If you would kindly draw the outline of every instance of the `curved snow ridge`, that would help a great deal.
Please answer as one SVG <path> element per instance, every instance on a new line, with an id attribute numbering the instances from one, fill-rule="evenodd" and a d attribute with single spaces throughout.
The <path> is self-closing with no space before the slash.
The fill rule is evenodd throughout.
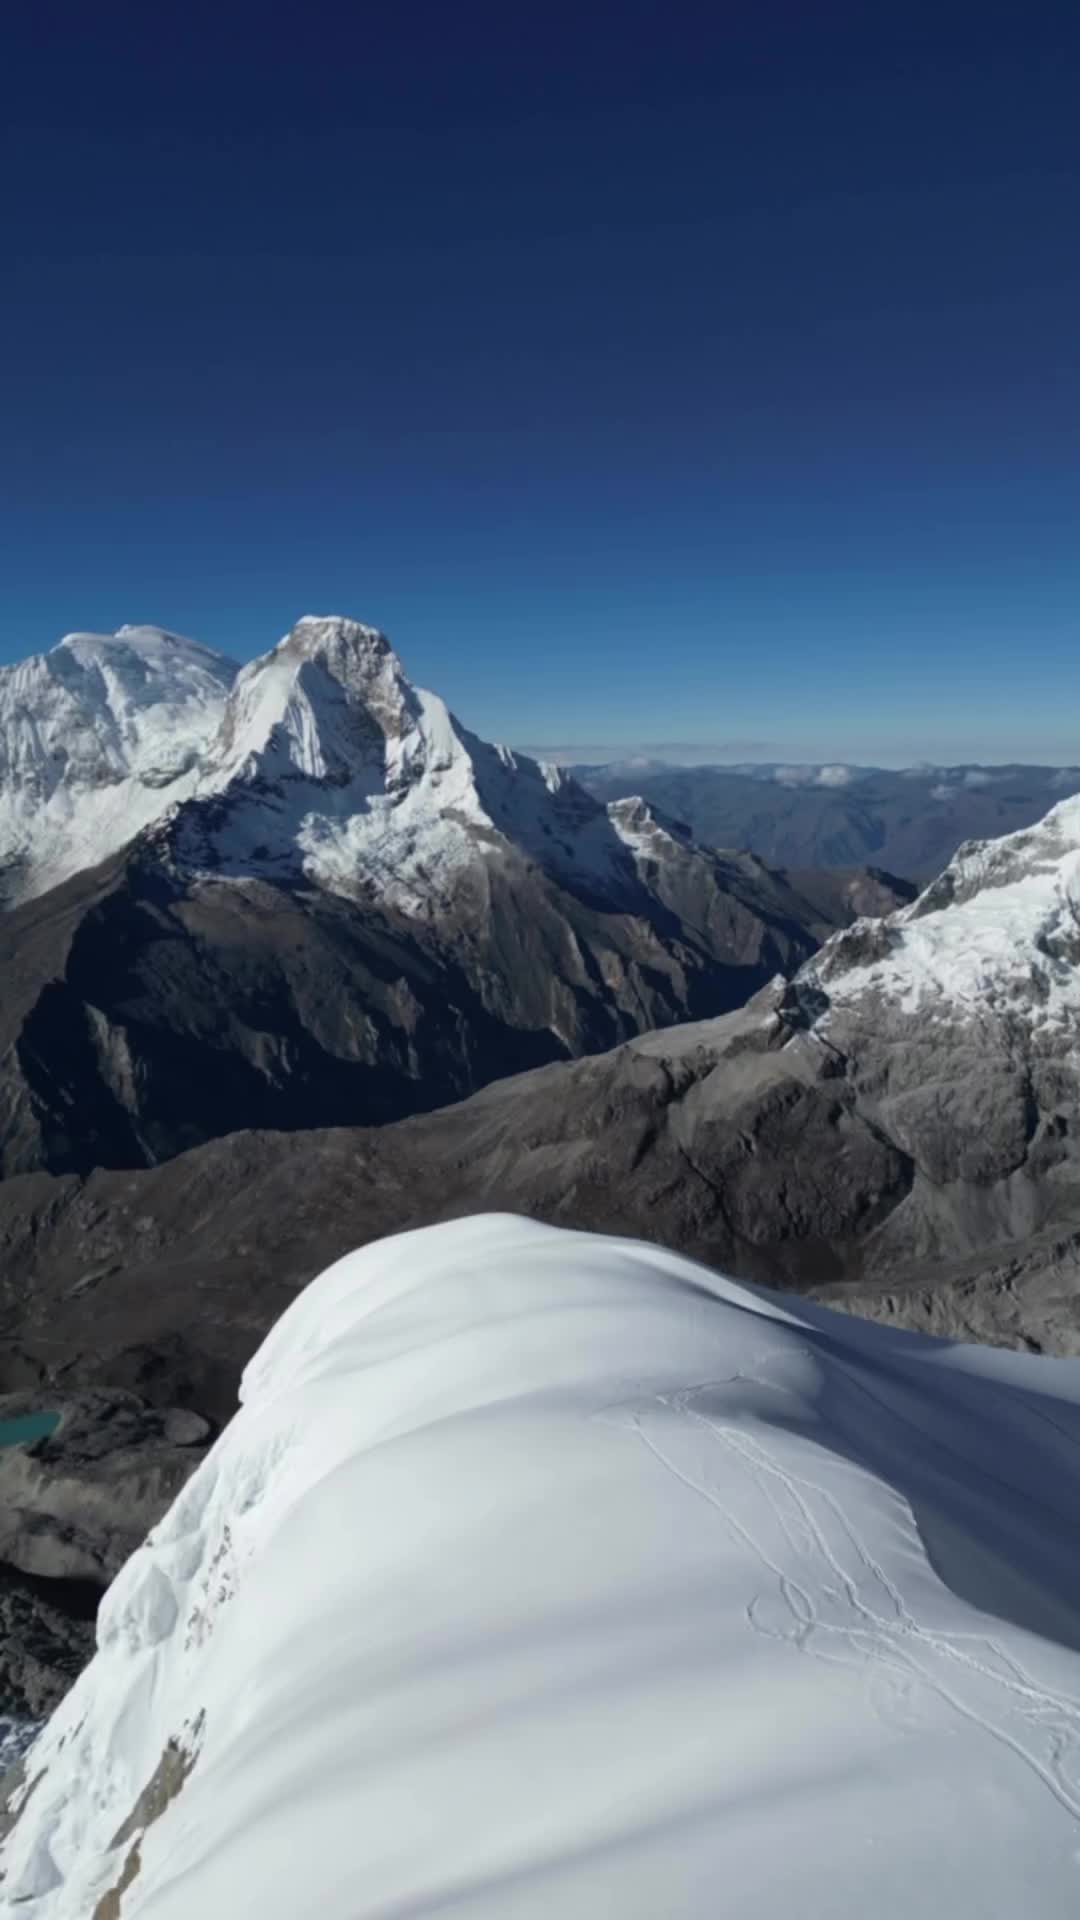
<path id="1" fill-rule="evenodd" d="M 902 1013 L 1020 1015 L 1032 1026 L 1074 1037 L 1080 1028 L 1080 796 L 1061 801 L 1038 825 L 992 841 L 966 843 L 941 875 L 913 903 L 880 922 L 861 921 L 837 935 L 802 970 L 800 980 L 822 989 L 833 1003 L 851 1002 L 869 994 L 880 995 Z"/>
<path id="2" fill-rule="evenodd" d="M 4 1852 L 0 1915 L 24 1920 L 189 1920 L 192 1914 L 340 1920 L 450 1914 L 521 1920 L 713 1920 L 718 1906 L 760 1920 L 870 1913 L 878 1920 L 911 1920 L 946 1903 L 952 1920 L 1072 1919 L 1080 1892 L 1080 1548 L 1075 1531 L 1080 1433 L 1080 1365 L 932 1343 L 739 1286 L 659 1249 L 494 1215 L 403 1235 L 346 1257 L 296 1299 L 246 1371 L 241 1411 L 102 1605 L 98 1655 L 26 1758 L 28 1783 Z"/>

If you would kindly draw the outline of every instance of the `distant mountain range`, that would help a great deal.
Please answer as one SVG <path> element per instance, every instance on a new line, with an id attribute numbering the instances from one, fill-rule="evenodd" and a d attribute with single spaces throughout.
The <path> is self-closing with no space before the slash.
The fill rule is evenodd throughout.
<path id="1" fill-rule="evenodd" d="M 660 812 L 636 798 L 600 803 L 568 774 L 480 741 L 434 695 L 413 687 L 384 636 L 354 620 L 309 618 L 246 668 L 155 628 L 123 628 L 116 636 L 72 635 L 50 653 L 0 674 L 0 875 L 9 910 L 0 920 L 5 993 L 0 1014 L 0 1172 L 146 1165 L 236 1128 L 378 1123 L 448 1102 L 505 1073 L 606 1048 L 643 1030 L 734 1008 L 778 971 L 790 974 L 830 932 L 864 910 L 886 911 L 907 896 L 903 885 L 875 872 L 789 878 L 750 854 L 706 850 Z"/>
<path id="2" fill-rule="evenodd" d="M 993 838 L 1033 824 L 1059 799 L 1080 790 L 1080 767 L 1058 768 L 1025 765 L 918 767 L 898 771 L 836 764 L 793 766 L 779 763 L 685 767 L 645 759 L 574 768 L 583 786 L 606 802 L 632 791 L 682 823 L 701 844 L 752 850 L 769 863 L 786 868 L 830 868 L 870 863 L 922 884 L 940 872 L 965 840 Z"/>

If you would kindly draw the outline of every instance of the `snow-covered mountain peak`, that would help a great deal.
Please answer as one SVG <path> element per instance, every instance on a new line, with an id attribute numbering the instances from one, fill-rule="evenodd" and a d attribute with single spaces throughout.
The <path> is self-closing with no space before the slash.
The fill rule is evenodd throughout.
<path id="1" fill-rule="evenodd" d="M 957 1014 L 1022 1017 L 1029 1025 L 1080 1036 L 1080 795 L 1061 801 L 1039 824 L 993 841 L 965 843 L 942 874 L 913 903 L 882 921 L 862 921 L 834 936 L 803 970 L 800 981 L 820 988 L 833 1006 L 875 996 L 902 1013 L 949 1017 Z"/>
<path id="2" fill-rule="evenodd" d="M 174 851 L 185 865 L 227 872 L 302 870 L 309 879 L 339 892 L 372 892 L 407 913 L 432 913 L 444 903 L 462 869 L 509 845 L 560 874 L 587 874 L 593 882 L 629 878 L 625 846 L 603 806 L 564 771 L 481 739 L 462 726 L 439 697 L 412 684 L 382 632 L 343 617 L 305 616 L 273 650 L 240 671 L 191 808 L 185 808 L 171 832 Z"/>
<path id="3" fill-rule="evenodd" d="M 268 653 L 251 662 L 239 673 L 211 753 L 210 783 L 216 787 L 236 777 L 299 777 L 341 785 L 364 769 L 369 775 L 380 769 L 391 785 L 399 775 L 402 742 L 418 728 L 421 705 L 388 641 L 377 629 L 343 618 L 306 616 Z"/>
<path id="4" fill-rule="evenodd" d="M 122 625 L 113 633 L 78 631 L 65 635 L 45 658 L 52 660 L 58 654 L 71 656 L 86 668 L 140 660 L 148 674 L 179 680 L 188 675 L 209 671 L 220 684 L 227 686 L 237 671 L 236 663 L 201 643 L 158 626 L 136 623 Z"/>
<path id="5" fill-rule="evenodd" d="M 236 662 L 156 627 L 128 626 L 114 634 L 72 633 L 48 652 L 0 670 L 0 866 L 8 899 L 41 891 L 109 854 L 158 816 L 169 800 L 191 790 L 202 755 L 218 726 L 226 697 L 237 671 Z"/>
<path id="6" fill-rule="evenodd" d="M 271 650 L 242 667 L 157 627 L 125 627 L 114 635 L 70 634 L 52 653 L 0 676 L 0 799 L 6 771 L 8 818 L 0 817 L 0 868 L 9 904 L 97 863 L 152 827 L 159 851 L 179 872 L 234 877 L 298 878 L 343 894 L 370 896 L 411 915 L 437 915 L 456 891 L 462 873 L 501 855 L 521 856 L 564 884 L 587 886 L 592 896 L 638 913 L 661 867 L 694 854 L 687 832 L 639 798 L 602 805 L 566 770 L 485 741 L 462 726 L 439 697 L 413 684 L 382 631 L 339 615 L 305 615 Z"/>
<path id="7" fill-rule="evenodd" d="M 213 731 L 238 663 L 197 643 L 153 626 L 123 626 L 114 634 L 71 632 L 49 651 L 0 670 L 0 753 L 19 737 L 27 748 L 33 738 L 48 752 L 62 728 L 72 733 L 69 752 L 62 756 L 69 773 L 82 756 L 101 777 L 138 772 L 141 762 L 156 768 L 186 756 L 193 743 L 201 747 Z"/>

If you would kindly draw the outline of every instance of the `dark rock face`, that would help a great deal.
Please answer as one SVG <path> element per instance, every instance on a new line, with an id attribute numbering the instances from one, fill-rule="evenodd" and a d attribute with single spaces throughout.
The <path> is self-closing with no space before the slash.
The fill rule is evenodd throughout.
<path id="1" fill-rule="evenodd" d="M 799 1028 L 800 1006 L 781 982 L 727 1018 L 644 1037 L 598 1058 L 556 1065 L 492 1086 L 464 1104 L 382 1129 L 232 1136 L 142 1173 L 95 1172 L 86 1180 L 33 1175 L 0 1185 L 0 1246 L 4 1251 L 5 1386 L 109 1383 L 163 1402 L 183 1401 L 214 1417 L 228 1417 L 240 1367 L 296 1289 L 341 1252 L 380 1234 L 482 1209 L 514 1209 L 559 1223 L 653 1238 L 755 1280 L 802 1286 L 864 1272 L 870 1244 L 910 1195 L 916 1174 L 911 1154 L 866 1116 L 831 1052 Z"/>
<path id="2" fill-rule="evenodd" d="M 0 1714 L 18 1723 L 47 1719 L 94 1653 L 95 1640 L 94 1617 L 99 1591 L 83 1596 L 62 1583 L 25 1577 L 0 1567 Z"/>
<path id="3" fill-rule="evenodd" d="M 750 857 L 715 859 L 678 847 L 649 888 L 635 878 L 627 903 L 588 898 L 509 848 L 479 860 L 461 875 L 451 907 L 425 921 L 306 886 L 255 879 L 182 878 L 141 847 L 0 919 L 0 958 L 6 989 L 0 1022 L 0 1173 L 151 1165 L 227 1131 L 383 1123 L 459 1099 L 498 1077 L 611 1047 L 642 1030 L 727 1011 L 779 972 L 792 973 L 849 907 L 810 900 Z"/>
<path id="4" fill-rule="evenodd" d="M 1080 1296 L 1054 1294 L 1052 1280 L 1080 1248 L 1080 1171 L 1077 1076 L 1062 1063 L 969 1034 L 894 1030 L 870 1008 L 817 1032 L 802 983 L 777 982 L 736 1014 L 636 1038 L 612 1052 L 497 1082 L 464 1103 L 381 1128 L 233 1134 L 149 1170 L 57 1177 L 39 1173 L 0 1183 L 1 1387 L 45 1392 L 108 1383 L 162 1407 L 184 1403 L 217 1420 L 229 1417 L 240 1368 L 296 1290 L 340 1253 L 380 1235 L 484 1209 L 521 1211 L 557 1223 L 654 1239 L 751 1281 L 857 1299 L 907 1298 L 918 1320 L 917 1290 L 978 1286 L 979 1269 L 1023 1275 L 1029 1258 L 1047 1278 L 1027 1314 L 1021 1286 L 1002 1321 L 1002 1338 L 1080 1350 Z M 958 1324 L 992 1331 L 991 1315 L 956 1293 Z"/>

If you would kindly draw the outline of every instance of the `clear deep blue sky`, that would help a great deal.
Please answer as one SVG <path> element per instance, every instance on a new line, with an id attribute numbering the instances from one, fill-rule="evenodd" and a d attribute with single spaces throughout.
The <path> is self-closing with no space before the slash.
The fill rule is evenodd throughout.
<path id="1" fill-rule="evenodd" d="M 557 2 L 236 7 L 16 7 L 5 27 L 1 658 L 41 649 L 71 628 L 156 620 L 245 657 L 270 645 L 301 611 L 347 610 L 387 628 L 411 669 L 481 731 L 524 743 L 692 743 L 756 757 L 1080 759 L 1080 6 L 941 5 Z"/>

